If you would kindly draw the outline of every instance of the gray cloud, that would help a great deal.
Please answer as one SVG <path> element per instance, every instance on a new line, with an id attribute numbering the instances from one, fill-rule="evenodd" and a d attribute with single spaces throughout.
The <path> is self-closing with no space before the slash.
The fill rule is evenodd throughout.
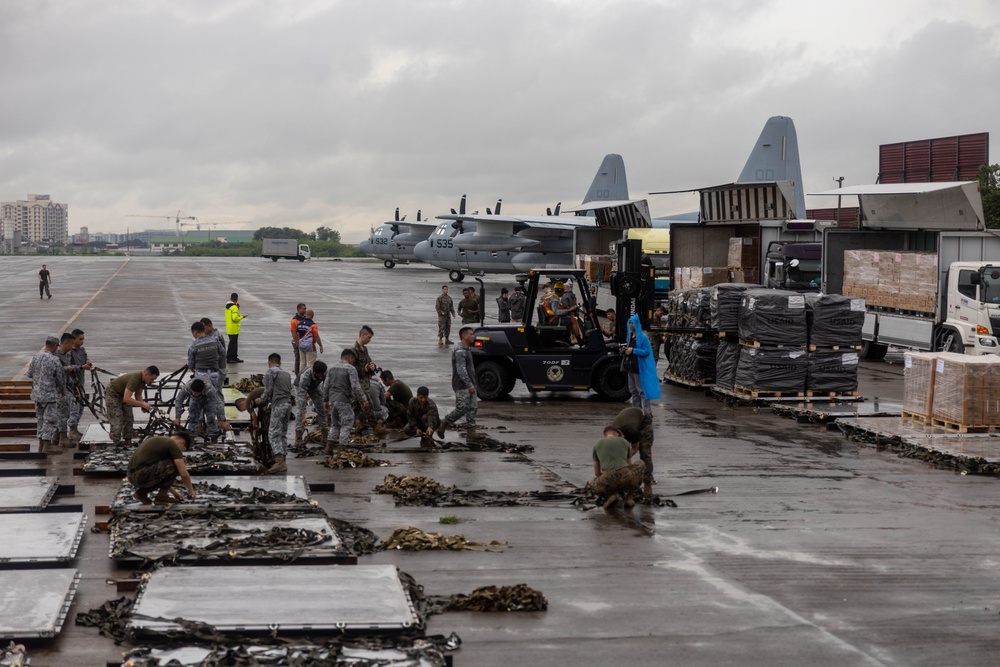
<path id="1" fill-rule="evenodd" d="M 331 225 L 355 241 L 399 206 L 411 215 L 443 212 L 467 191 L 472 208 L 483 208 L 503 196 L 508 210 L 535 214 L 558 201 L 577 204 L 605 152 L 624 155 L 632 193 L 714 184 L 735 178 L 767 116 L 787 115 L 796 120 L 807 191 L 828 189 L 837 175 L 847 184 L 874 182 L 879 143 L 992 130 L 1000 66 L 999 9 L 991 3 L 868 3 L 852 0 L 833 7 L 793 2 L 448 2 L 142 2 L 113 4 L 97 2 L 4 3 L 0 8 L 0 69 L 6 89 L 0 101 L 0 198 L 19 198 L 30 192 L 47 192 L 71 205 L 71 229 L 122 230 L 127 213 L 252 216 L 257 224 Z M 689 210 L 691 197 L 654 197 L 654 214 Z"/>

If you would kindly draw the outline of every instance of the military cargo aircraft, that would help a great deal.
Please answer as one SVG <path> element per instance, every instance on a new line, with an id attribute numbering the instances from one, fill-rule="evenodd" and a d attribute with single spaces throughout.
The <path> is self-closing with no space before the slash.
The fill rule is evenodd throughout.
<path id="1" fill-rule="evenodd" d="M 406 215 L 400 218 L 400 209 L 396 208 L 394 221 L 387 222 L 371 230 L 370 237 L 359 244 L 359 249 L 369 256 L 383 260 L 384 268 L 391 269 L 398 263 L 419 262 L 413 251 L 415 246 L 429 236 L 437 226 L 437 222 L 421 220 L 421 211 L 417 211 L 416 222 L 405 222 Z"/>

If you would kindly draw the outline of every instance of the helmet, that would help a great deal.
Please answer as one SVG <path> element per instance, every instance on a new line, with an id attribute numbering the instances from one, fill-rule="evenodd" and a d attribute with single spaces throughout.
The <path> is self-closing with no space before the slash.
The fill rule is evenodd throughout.
<path id="1" fill-rule="evenodd" d="M 565 287 L 564 283 L 560 282 L 556 282 L 553 287 L 554 290 L 563 290 L 566 288 Z"/>

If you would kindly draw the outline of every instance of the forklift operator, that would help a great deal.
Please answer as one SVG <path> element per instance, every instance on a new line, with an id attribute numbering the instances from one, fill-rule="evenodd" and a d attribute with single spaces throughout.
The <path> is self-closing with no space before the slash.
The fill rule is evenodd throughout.
<path id="1" fill-rule="evenodd" d="M 558 281 L 554 286 L 555 299 L 554 308 L 555 323 L 568 328 L 571 344 L 582 344 L 583 336 L 577 314 L 579 307 L 574 293 L 565 289 L 564 283 Z"/>

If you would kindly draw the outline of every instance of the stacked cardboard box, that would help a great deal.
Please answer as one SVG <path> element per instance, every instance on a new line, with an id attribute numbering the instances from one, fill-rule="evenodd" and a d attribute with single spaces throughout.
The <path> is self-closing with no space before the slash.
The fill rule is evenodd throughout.
<path id="1" fill-rule="evenodd" d="M 724 267 L 694 267 L 681 267 L 680 281 L 676 288 L 681 289 L 698 289 L 712 286 L 729 281 L 728 270 Z M 675 278 L 678 275 L 675 269 Z"/>
<path id="2" fill-rule="evenodd" d="M 729 267 L 735 269 L 755 269 L 759 268 L 759 259 L 760 255 L 759 242 L 754 237 L 734 237 L 729 239 L 728 262 Z"/>
<path id="3" fill-rule="evenodd" d="M 943 353 L 938 355 L 934 370 L 933 419 L 942 421 L 948 426 L 992 427 L 1000 425 L 1000 357 L 991 355 L 974 356 Z"/>
<path id="4" fill-rule="evenodd" d="M 939 354 L 926 352 L 907 352 L 904 356 L 904 376 L 903 411 L 922 418 L 929 418 L 933 408 L 934 395 L 935 365 Z"/>
<path id="5" fill-rule="evenodd" d="M 864 298 L 869 305 L 904 310 L 931 312 L 935 311 L 938 275 L 936 254 L 930 253 L 860 250 L 847 250 L 844 254 L 844 275 L 843 294 Z"/>

